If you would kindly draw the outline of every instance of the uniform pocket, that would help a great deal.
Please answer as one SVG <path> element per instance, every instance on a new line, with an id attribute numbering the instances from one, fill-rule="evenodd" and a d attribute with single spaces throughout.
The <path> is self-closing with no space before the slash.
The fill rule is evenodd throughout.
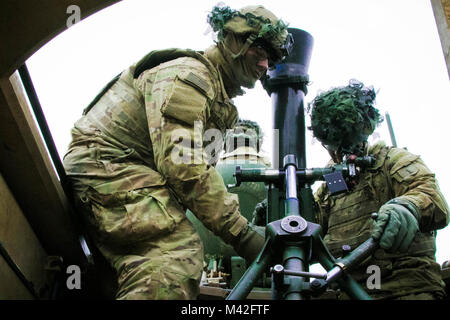
<path id="1" fill-rule="evenodd" d="M 100 241 L 121 246 L 126 246 L 138 242 L 154 239 L 162 236 L 174 230 L 178 223 L 185 218 L 184 212 L 180 205 L 171 197 L 169 191 L 164 187 L 143 188 L 122 192 L 118 192 L 111 194 L 101 194 L 92 189 L 88 193 L 91 204 L 91 211 L 89 217 L 90 223 L 93 227 Z"/>
<path id="2" fill-rule="evenodd" d="M 161 106 L 161 113 L 165 116 L 171 117 L 192 126 L 195 121 L 205 122 L 205 114 L 207 106 L 207 97 L 191 85 L 177 79 L 176 79 L 168 98 Z"/>
<path id="3" fill-rule="evenodd" d="M 179 222 L 183 220 L 185 216 L 183 209 L 175 200 L 171 198 L 170 194 L 166 188 L 143 188 L 138 190 L 134 190 L 132 198 L 129 203 L 125 204 L 127 215 L 130 220 L 132 231 L 137 238 L 150 239 L 167 233 L 173 230 Z"/>

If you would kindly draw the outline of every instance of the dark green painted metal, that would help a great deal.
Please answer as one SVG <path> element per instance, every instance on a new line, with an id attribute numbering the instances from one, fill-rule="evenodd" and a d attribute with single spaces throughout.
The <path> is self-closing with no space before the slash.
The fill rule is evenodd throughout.
<path id="1" fill-rule="evenodd" d="M 285 249 L 283 258 L 284 268 L 288 270 L 308 271 L 308 262 L 306 259 L 305 254 L 306 250 L 303 246 L 299 245 L 300 246 L 289 246 Z M 301 292 L 305 281 L 305 277 L 290 276 L 288 275 L 284 277 L 287 284 L 287 288 L 283 294 L 283 299 L 288 300 L 302 300 L 305 298 Z"/>
<path id="2" fill-rule="evenodd" d="M 280 213 L 284 212 L 284 202 L 280 201 L 280 192 L 279 188 L 278 188 L 273 185 L 272 184 L 269 188 L 268 195 L 268 219 L 267 224 L 271 222 L 276 221 L 282 218 L 281 214 Z"/>
<path id="3" fill-rule="evenodd" d="M 253 180 L 248 180 L 237 187 L 229 188 L 228 192 L 234 193 L 238 195 L 241 212 L 249 221 L 251 221 L 253 212 L 257 204 L 266 198 L 266 188 L 264 183 L 255 179 Z M 254 172 L 249 176 L 253 176 L 256 174 L 260 174 L 261 171 L 266 169 L 265 165 L 259 163 L 255 163 L 255 161 L 239 160 L 233 160 L 235 161 L 220 162 L 217 164 L 216 169 L 221 175 L 226 185 L 234 184 L 235 182 L 234 174 L 236 166 L 240 166 L 242 168 L 254 168 Z"/>
<path id="4" fill-rule="evenodd" d="M 371 298 L 363 288 L 351 277 L 345 274 L 344 270 L 350 270 L 360 262 L 370 255 L 379 245 L 371 238 L 363 243 L 344 258 L 335 260 L 324 245 L 322 241 L 318 244 L 320 248 L 318 258 L 321 264 L 328 272 L 328 274 L 335 274 L 333 279 L 327 278 L 328 285 L 335 280 L 339 285 L 342 290 L 346 292 L 351 299 L 360 300 L 371 300 Z"/>
<path id="5" fill-rule="evenodd" d="M 231 288 L 234 288 L 238 282 L 242 277 L 244 274 L 246 270 L 246 263 L 244 258 L 237 256 L 232 256 L 231 259 L 231 275 L 232 275 L 230 284 Z"/>
<path id="6" fill-rule="evenodd" d="M 388 112 L 386 112 L 385 115 L 390 136 L 392 144 L 392 146 L 397 147 L 397 144 L 393 127 L 390 116 Z"/>
<path id="7" fill-rule="evenodd" d="M 241 162 L 236 162 L 236 166 L 240 166 L 241 168 L 245 168 L 247 169 L 242 172 L 242 177 L 245 181 L 250 182 L 261 181 L 261 175 L 265 175 L 264 174 L 266 170 L 266 167 L 261 165 L 256 164 L 252 165 L 247 163 Z M 224 166 L 220 166 L 220 163 L 216 168 L 220 173 L 221 171 L 222 176 L 227 177 L 232 176 L 226 172 L 224 171 L 227 170 L 232 169 L 232 173 L 234 174 L 234 172 L 235 166 L 229 166 L 229 168 L 225 169 Z M 264 179 L 268 181 L 270 180 L 268 179 Z M 231 181 L 233 180 L 229 180 L 227 181 Z"/>
<path id="8" fill-rule="evenodd" d="M 270 250 L 264 250 L 260 254 L 250 266 L 246 271 L 242 278 L 239 281 L 234 288 L 226 298 L 228 300 L 242 300 L 246 298 L 253 288 L 256 283 L 267 269 L 272 259 L 272 255 Z M 267 241 L 265 247 L 267 249 Z"/>
<path id="9" fill-rule="evenodd" d="M 300 202 L 300 215 L 308 221 L 311 222 L 315 222 L 314 213 L 315 212 L 311 209 L 314 207 L 314 197 L 311 189 L 307 184 L 306 187 L 300 189 L 299 193 L 301 201 Z"/>
<path id="10" fill-rule="evenodd" d="M 338 261 L 349 268 L 353 266 L 357 265 L 366 258 L 367 258 L 369 254 L 375 250 L 378 246 L 378 244 L 371 238 L 367 240 L 347 255 Z"/>

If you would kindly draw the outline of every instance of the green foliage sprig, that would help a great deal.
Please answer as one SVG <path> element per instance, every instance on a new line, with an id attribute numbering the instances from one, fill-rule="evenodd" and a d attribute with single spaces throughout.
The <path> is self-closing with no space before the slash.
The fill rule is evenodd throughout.
<path id="1" fill-rule="evenodd" d="M 208 15 L 207 17 L 207 21 L 211 26 L 212 27 L 214 32 L 219 32 L 219 36 L 223 36 L 223 32 L 224 26 L 228 21 L 235 17 L 239 15 L 239 11 L 231 9 L 229 6 L 214 6 L 212 10 Z"/>

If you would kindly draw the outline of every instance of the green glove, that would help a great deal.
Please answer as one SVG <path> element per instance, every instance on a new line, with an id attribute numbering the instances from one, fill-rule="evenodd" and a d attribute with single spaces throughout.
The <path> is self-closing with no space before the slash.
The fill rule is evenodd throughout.
<path id="1" fill-rule="evenodd" d="M 253 212 L 252 217 L 252 223 L 257 226 L 262 226 L 266 225 L 266 212 L 268 204 L 267 203 L 267 199 L 264 199 L 263 201 L 257 204 Z"/>
<path id="2" fill-rule="evenodd" d="M 256 258 L 262 249 L 265 241 L 264 237 L 265 229 L 264 227 L 257 227 L 250 223 L 241 231 L 238 243 L 234 247 L 235 251 L 242 257 L 245 258 L 250 264 Z"/>
<path id="3" fill-rule="evenodd" d="M 379 241 L 380 247 L 391 252 L 406 252 L 413 241 L 417 232 L 419 231 L 418 221 L 419 215 L 417 208 L 411 202 L 401 199 L 392 199 L 381 207 L 378 212 L 378 216 L 374 223 L 372 234 L 372 239 Z"/>

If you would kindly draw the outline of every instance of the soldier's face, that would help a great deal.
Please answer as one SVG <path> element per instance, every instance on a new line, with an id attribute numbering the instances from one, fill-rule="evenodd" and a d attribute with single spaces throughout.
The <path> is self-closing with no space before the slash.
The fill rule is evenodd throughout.
<path id="1" fill-rule="evenodd" d="M 260 79 L 265 73 L 269 67 L 268 54 L 264 47 L 256 44 L 248 48 L 244 55 L 240 55 L 238 59 L 232 58 L 226 50 L 222 52 L 230 64 L 234 78 L 233 81 L 246 88 L 254 88 L 256 81 Z M 236 54 L 240 52 L 247 39 L 248 35 L 244 36 L 238 36 L 233 33 L 228 33 L 225 38 L 224 44 L 232 53 Z"/>
<path id="2" fill-rule="evenodd" d="M 241 70 L 237 70 L 237 74 L 239 74 L 239 80 L 242 86 L 248 88 L 254 88 L 256 81 L 260 79 L 266 72 L 268 68 L 268 60 L 267 53 L 264 49 L 256 47 L 250 47 L 245 54 L 245 55 L 240 58 L 239 69 Z"/>
<path id="3" fill-rule="evenodd" d="M 245 57 L 246 62 L 249 68 L 249 71 L 253 77 L 257 80 L 261 78 L 266 72 L 269 66 L 268 55 L 267 51 L 263 47 L 259 46 L 251 46 L 247 51 Z"/>

